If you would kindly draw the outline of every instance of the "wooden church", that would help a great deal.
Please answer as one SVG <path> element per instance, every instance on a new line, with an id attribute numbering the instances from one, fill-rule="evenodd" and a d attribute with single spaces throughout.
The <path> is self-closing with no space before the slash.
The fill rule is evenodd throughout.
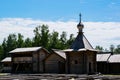
<path id="1" fill-rule="evenodd" d="M 91 45 L 85 36 L 84 37 L 83 30 L 84 26 L 81 22 L 81 14 L 80 17 L 80 21 L 78 25 L 77 26 L 78 30 L 78 34 L 75 40 L 71 46 L 70 49 L 68 49 L 64 50 L 64 51 L 66 55 L 66 72 L 68 73 L 70 73 L 75 74 L 73 73 L 80 74 L 88 74 L 95 73 L 96 71 L 96 55 L 97 51 L 93 49 L 92 45 Z"/>

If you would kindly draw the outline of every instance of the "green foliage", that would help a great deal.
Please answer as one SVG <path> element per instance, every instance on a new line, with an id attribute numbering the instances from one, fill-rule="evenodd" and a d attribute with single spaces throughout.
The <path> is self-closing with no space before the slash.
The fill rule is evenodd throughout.
<path id="1" fill-rule="evenodd" d="M 0 60 L 3 59 L 3 48 L 1 44 L 0 47 Z"/>
<path id="2" fill-rule="evenodd" d="M 120 44 L 116 46 L 112 45 L 110 45 L 109 50 L 105 49 L 104 48 L 100 46 L 96 46 L 95 49 L 98 50 L 104 51 L 107 52 L 111 52 L 115 54 L 120 54 Z"/>
<path id="3" fill-rule="evenodd" d="M 114 53 L 119 54 L 120 54 L 120 44 L 118 45 L 117 46 L 114 50 Z"/>
<path id="4" fill-rule="evenodd" d="M 59 49 L 60 48 L 59 44 L 59 40 L 58 36 L 59 38 L 59 33 L 55 31 L 53 31 L 51 35 L 50 33 L 49 45 L 48 49 L 50 50 L 51 48 L 55 49 Z"/>
<path id="5" fill-rule="evenodd" d="M 24 47 L 32 47 L 32 40 L 30 38 L 26 38 L 24 42 Z"/>
<path id="6" fill-rule="evenodd" d="M 41 42 L 40 44 L 41 38 L 41 31 L 40 33 L 41 29 L 41 26 L 36 27 L 33 31 L 35 36 L 33 38 L 33 46 L 41 46 Z"/>
<path id="7" fill-rule="evenodd" d="M 7 52 L 7 46 L 5 37 L 2 44 L 3 54 L 2 56 L 1 54 L 1 58 L 5 58 L 7 55 L 6 56 Z"/>
<path id="8" fill-rule="evenodd" d="M 41 46 L 42 46 L 48 49 L 48 45 L 50 36 L 47 24 L 46 26 L 44 25 L 42 25 L 41 28 L 41 38 L 40 43 L 41 41 Z"/>
<path id="9" fill-rule="evenodd" d="M 67 48 L 66 43 L 67 45 L 67 37 L 66 39 L 67 35 L 66 32 L 63 31 L 61 35 L 60 36 L 60 41 L 59 39 L 60 43 L 61 44 L 59 44 L 61 49 L 66 49 Z"/>
<path id="10" fill-rule="evenodd" d="M 103 51 L 104 50 L 103 47 L 102 47 L 98 45 L 98 46 L 95 47 L 96 51 L 97 50 Z"/>
<path id="11" fill-rule="evenodd" d="M 16 41 L 17 39 L 15 34 L 10 34 L 7 38 L 6 40 L 5 38 L 2 44 L 4 54 L 3 57 L 4 58 L 7 56 L 11 56 L 7 53 L 10 51 L 16 48 L 18 46 L 16 44 L 18 43 Z"/>
<path id="12" fill-rule="evenodd" d="M 70 36 L 68 40 L 67 41 L 67 48 L 71 48 L 70 47 L 75 39 L 73 34 L 70 34 Z"/>
<path id="13" fill-rule="evenodd" d="M 24 39 L 23 41 L 24 36 L 19 33 L 18 33 L 17 46 L 19 48 L 24 47 Z"/>
<path id="14" fill-rule="evenodd" d="M 33 46 L 42 46 L 48 49 L 48 45 L 50 36 L 48 26 L 47 25 L 44 25 L 36 27 L 34 31 L 33 31 L 35 35 L 33 39 Z"/>
<path id="15" fill-rule="evenodd" d="M 110 52 L 114 52 L 115 46 L 114 45 L 110 45 Z"/>
<path id="16" fill-rule="evenodd" d="M 62 32 L 62 33 L 60 36 L 58 32 L 54 31 L 53 31 L 50 35 L 49 30 L 47 25 L 40 25 L 42 26 L 38 26 L 33 30 L 34 36 L 32 39 L 28 38 L 24 39 L 24 36 L 22 34 L 18 33 L 17 35 L 15 34 L 11 34 L 6 38 L 4 39 L 2 45 L 0 45 L 0 60 L 8 56 L 11 56 L 9 55 L 9 51 L 10 51 L 16 48 L 27 47 L 36 47 L 41 46 L 49 50 L 54 49 L 64 49 L 69 48 L 74 39 L 73 34 L 71 34 L 69 39 L 66 38 L 67 36 L 66 32 Z"/>

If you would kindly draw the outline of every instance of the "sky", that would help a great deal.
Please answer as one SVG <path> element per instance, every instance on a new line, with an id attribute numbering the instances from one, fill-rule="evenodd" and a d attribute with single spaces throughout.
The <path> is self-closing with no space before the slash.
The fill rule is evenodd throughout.
<path id="1" fill-rule="evenodd" d="M 9 34 L 14 33 L 19 33 L 23 34 L 26 39 L 26 37 L 30 37 L 32 38 L 34 34 L 33 35 L 33 30 L 36 26 L 44 24 L 46 24 L 48 25 L 51 32 L 54 30 L 59 32 L 60 34 L 62 31 L 66 31 L 69 37 L 69 34 L 74 34 L 75 37 L 77 34 L 77 30 L 76 25 L 78 24 L 79 18 L 79 13 L 83 14 L 82 15 L 82 22 L 84 25 L 84 33 L 87 38 L 93 46 L 94 47 L 97 45 L 103 46 L 103 47 L 107 48 L 112 44 L 116 45 L 120 44 L 120 37 L 119 33 L 120 31 L 120 0 L 0 0 L 0 33 L 0 43 L 2 43 L 3 39 L 7 37 Z"/>

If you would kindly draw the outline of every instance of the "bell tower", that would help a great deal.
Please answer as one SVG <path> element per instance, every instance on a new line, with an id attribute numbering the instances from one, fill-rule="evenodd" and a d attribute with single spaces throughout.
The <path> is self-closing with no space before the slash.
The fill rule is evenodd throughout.
<path id="1" fill-rule="evenodd" d="M 89 49 L 93 49 L 93 48 L 85 36 L 84 37 L 83 30 L 84 26 L 81 21 L 81 13 L 79 16 L 79 23 L 77 25 L 78 30 L 78 34 L 75 40 L 72 44 L 70 48 L 76 50 L 78 50 L 84 48 Z"/>

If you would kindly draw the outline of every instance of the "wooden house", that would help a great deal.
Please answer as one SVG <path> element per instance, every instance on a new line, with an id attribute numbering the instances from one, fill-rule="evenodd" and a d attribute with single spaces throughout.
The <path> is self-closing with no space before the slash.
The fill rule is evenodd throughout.
<path id="1" fill-rule="evenodd" d="M 81 23 L 81 14 L 80 17 L 80 21 L 78 25 L 77 24 L 78 31 L 79 31 L 77 36 L 75 40 L 71 46 L 70 49 L 67 49 L 63 51 L 66 53 L 66 71 L 67 73 L 78 74 L 88 74 L 95 73 L 96 71 L 96 63 L 97 65 L 96 60 L 96 55 L 97 51 L 93 49 L 93 48 L 87 39 L 84 35 L 82 30 L 83 30 L 84 25 Z"/>
<path id="2" fill-rule="evenodd" d="M 41 47 L 30 47 L 28 48 L 17 48 L 11 51 L 10 52 L 12 59 L 12 72 L 15 73 L 39 73 L 37 72 L 42 73 L 44 72 L 44 62 L 43 61 L 49 53 L 47 50 Z"/>
<path id="3" fill-rule="evenodd" d="M 112 54 L 108 60 L 109 64 L 108 70 L 109 68 L 109 73 L 112 74 L 120 74 L 120 54 L 114 54 L 113 55 Z"/>
<path id="4" fill-rule="evenodd" d="M 2 65 L 3 69 L 2 67 L 2 72 L 11 72 L 12 65 L 11 62 L 11 57 L 7 57 L 5 58 L 1 61 Z"/>
<path id="5" fill-rule="evenodd" d="M 65 73 L 65 66 L 66 56 L 64 52 L 59 50 L 54 50 L 56 49 L 52 50 L 52 52 L 47 58 L 46 56 L 45 63 L 45 73 Z"/>
<path id="6" fill-rule="evenodd" d="M 97 72 L 99 72 L 103 74 L 120 74 L 120 54 L 114 54 L 111 52 L 100 52 L 102 53 L 98 53 L 96 59 L 97 57 Z"/>
<path id="7" fill-rule="evenodd" d="M 109 72 L 109 62 L 108 61 L 111 55 L 111 53 L 109 52 L 102 52 L 98 54 L 97 53 L 96 59 L 97 57 L 97 72 L 104 74 L 110 73 Z"/>

